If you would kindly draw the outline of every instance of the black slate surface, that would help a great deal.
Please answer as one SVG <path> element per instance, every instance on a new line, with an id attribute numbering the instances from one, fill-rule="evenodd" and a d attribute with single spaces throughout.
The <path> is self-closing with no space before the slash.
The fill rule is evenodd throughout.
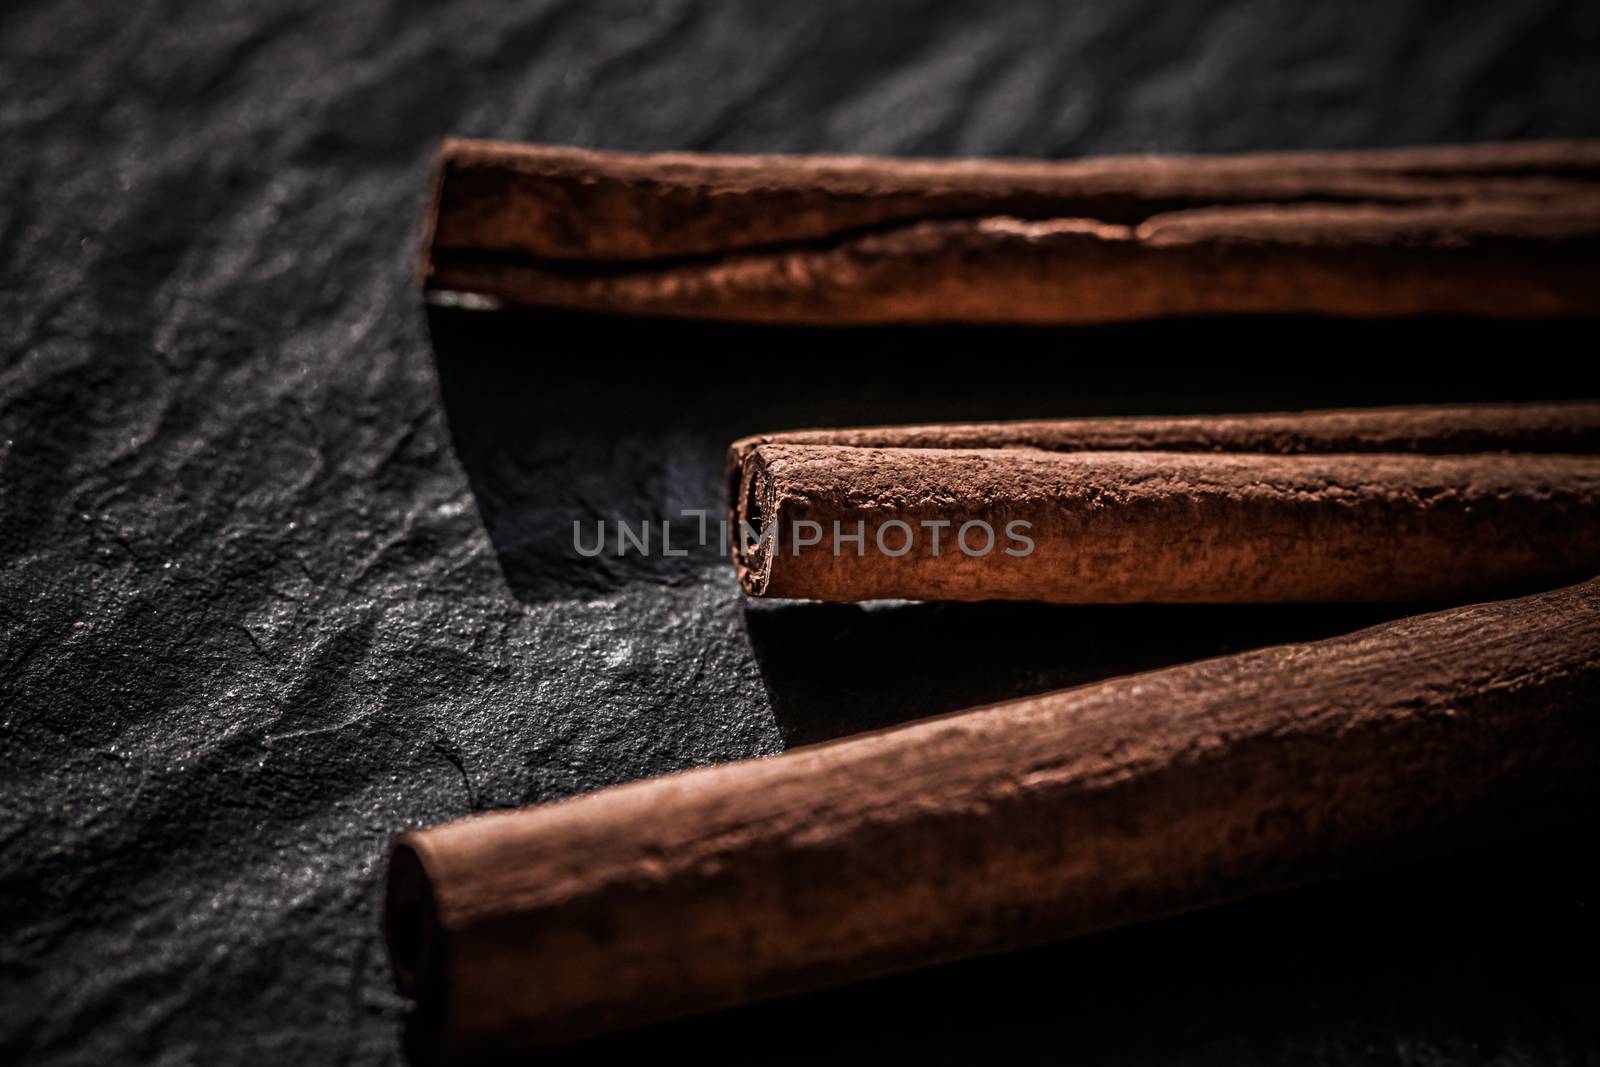
<path id="1" fill-rule="evenodd" d="M 736 434 L 796 425 L 1091 412 L 1191 411 L 1594 393 L 1593 327 L 1210 322 L 1082 331 L 777 332 L 421 309 L 411 275 L 431 150 L 447 132 L 614 147 L 1064 156 L 1110 151 L 1221 150 L 1600 135 L 1600 9 L 1591 3 L 818 3 L 100 3 L 59 0 L 0 9 L 0 1060 L 12 1063 L 388 1063 L 400 1059 L 403 1006 L 390 989 L 377 930 L 382 850 L 393 831 L 714 761 L 751 756 L 906 717 L 1235 648 L 1349 629 L 1394 611 L 746 606 L 717 554 L 585 561 L 569 550 L 572 520 L 661 518 L 718 504 L 721 449 Z M 1593 816 L 1568 828 L 1134 930 L 744 1010 L 539 1057 L 710 1055 L 717 1059 L 1032 1056 L 1115 1063 L 1575 1063 L 1600 1061 Z"/>

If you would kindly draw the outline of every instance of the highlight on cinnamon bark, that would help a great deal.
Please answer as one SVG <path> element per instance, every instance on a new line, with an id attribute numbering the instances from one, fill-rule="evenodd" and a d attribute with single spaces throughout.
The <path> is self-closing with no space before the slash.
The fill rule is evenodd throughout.
<path id="1" fill-rule="evenodd" d="M 1330 640 L 1243 653 L 955 714 L 755 761 L 691 771 L 540 807 L 481 816 L 400 837 L 390 860 L 385 928 L 400 990 L 416 999 L 420 1048 L 452 1057 L 513 1051 L 859 978 L 1116 926 L 1361 868 L 1527 824 L 1594 798 L 1600 772 L 1600 580 L 1539 595 L 1413 617 Z"/>
<path id="2" fill-rule="evenodd" d="M 725 474 L 730 529 L 737 529 L 742 467 L 747 456 L 763 443 L 893 448 L 1028 448 L 1059 452 L 1110 451 L 1255 452 L 1277 454 L 1389 452 L 1431 454 L 1493 452 L 1600 454 L 1600 402 L 1425 405 L 1292 412 L 1189 416 L 1095 417 L 968 424 L 941 424 L 793 430 L 749 436 L 730 445 Z"/>
<path id="3" fill-rule="evenodd" d="M 1021 599 L 1070 603 L 1427 600 L 1491 593 L 1533 580 L 1570 578 L 1600 571 L 1600 431 L 1600 403 L 1444 406 L 1185 418 L 1078 419 L 990 424 L 797 431 L 742 439 L 729 449 L 728 489 L 734 557 L 743 586 L 751 595 L 841 601 L 883 598 L 974 600 Z"/>
<path id="4" fill-rule="evenodd" d="M 1600 571 L 1600 457 L 1489 454 L 1462 456 L 1204 454 L 1159 452 L 1054 453 L 1022 449 L 885 449 L 808 445 L 762 445 L 746 459 L 740 498 L 744 521 L 763 535 L 741 549 L 741 579 L 750 595 L 822 600 L 1028 600 L 1059 603 L 1435 601 Z"/>
<path id="5" fill-rule="evenodd" d="M 729 448 L 729 470 L 736 470 L 748 452 L 761 444 L 799 444 L 899 448 L 1030 448 L 1048 451 L 1125 451 L 1256 452 L 1274 454 L 1393 452 L 1397 453 L 1448 454 L 1487 452 L 1600 454 L 1600 401 L 1446 404 L 1215 415 L 1100 417 L 791 430 L 743 437 Z"/>
<path id="6" fill-rule="evenodd" d="M 1208 157 L 1115 157 L 1068 162 L 622 153 L 450 139 L 442 147 L 422 257 L 425 288 L 519 304 L 616 313 L 780 323 L 1012 322 L 1089 323 L 1196 314 L 1305 313 L 1348 316 L 1451 314 L 1519 317 L 1600 315 L 1600 142 L 1542 142 L 1324 153 L 1273 153 Z"/>

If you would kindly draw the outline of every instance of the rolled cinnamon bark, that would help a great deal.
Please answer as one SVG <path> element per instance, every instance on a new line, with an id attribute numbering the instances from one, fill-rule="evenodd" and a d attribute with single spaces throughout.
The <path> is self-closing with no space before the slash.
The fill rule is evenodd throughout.
<path id="1" fill-rule="evenodd" d="M 745 458 L 762 444 L 828 445 L 887 448 L 1027 448 L 1059 452 L 1110 451 L 1251 452 L 1278 454 L 1393 452 L 1427 454 L 1500 452 L 1600 454 L 1600 402 L 1549 403 L 1427 405 L 1200 416 L 1093 417 L 968 424 L 940 424 L 796 430 L 748 436 L 732 443 L 727 456 L 726 477 L 729 527 L 737 529 L 739 493 Z"/>
<path id="2" fill-rule="evenodd" d="M 927 600 L 1030 600 L 1059 603 L 1436 601 L 1600 572 L 1600 457 L 1532 454 L 1416 455 L 1375 454 L 1287 455 L 1156 452 L 1051 452 L 1033 449 L 876 448 L 778 443 L 758 445 L 744 456 L 738 502 L 737 564 L 741 581 L 749 595 L 843 601 L 889 598 Z"/>
<path id="3" fill-rule="evenodd" d="M 400 837 L 389 864 L 386 930 L 400 989 L 416 999 L 420 1049 L 449 1057 L 504 1052 L 878 974 L 1097 930 L 1340 873 L 1517 826 L 1594 798 L 1600 772 L 1600 580 L 1567 589 L 1404 619 L 1340 638 L 1240 654 L 956 714 L 760 760 L 682 773 L 532 809 L 482 816 Z"/>
<path id="4" fill-rule="evenodd" d="M 443 145 L 424 249 L 423 278 L 428 289 L 470 293 L 515 303 L 606 312 L 782 323 L 998 322 L 1087 323 L 1194 314 L 1305 313 L 1358 316 L 1457 314 L 1519 317 L 1600 314 L 1600 144 L 1588 142 L 1504 144 L 1361 152 L 1114 158 L 1070 162 L 897 160 L 856 157 L 645 155 L 454 140 Z"/>
<path id="5" fill-rule="evenodd" d="M 1132 451 L 1253 452 L 1279 454 L 1389 452 L 1431 454 L 1510 452 L 1590 454 L 1600 452 L 1600 401 L 1423 405 L 1221 415 L 1106 417 L 792 430 L 745 437 L 730 446 L 729 469 L 736 469 L 749 451 L 761 444 L 819 444 L 889 448 L 1029 448 L 1050 451 Z"/>

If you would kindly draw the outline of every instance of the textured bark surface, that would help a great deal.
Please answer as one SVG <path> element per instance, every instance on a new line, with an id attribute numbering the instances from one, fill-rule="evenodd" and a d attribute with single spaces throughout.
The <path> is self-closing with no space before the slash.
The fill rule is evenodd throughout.
<path id="1" fill-rule="evenodd" d="M 720 509 L 727 442 L 788 427 L 1600 395 L 1587 324 L 1210 322 L 1086 331 L 911 331 L 811 334 L 531 316 L 507 323 L 416 308 L 419 229 L 439 142 L 450 134 L 620 149 L 1047 157 L 1600 137 L 1599 9 L 1576 0 L 1399 0 L 1338 4 L 883 0 L 871 3 L 313 0 L 15 0 L 0 6 L 0 906 L 0 1062 L 34 1064 L 397 1064 L 405 1007 L 390 978 L 379 931 L 382 861 L 394 831 L 589 790 L 1158 665 L 1356 629 L 1383 609 L 1071 609 L 1028 605 L 806 606 L 748 603 L 717 546 L 676 557 L 575 557 L 571 523 Z M 645 1063 L 676 1056 L 795 1060 L 1058 1057 L 1099 1064 L 1589 1064 L 1599 865 L 1567 832 L 1030 953 L 903 977 L 652 1032 L 606 1050 Z M 587 1046 L 539 1062 L 594 1062 Z"/>
<path id="2" fill-rule="evenodd" d="M 773 534 L 740 553 L 740 578 L 750 594 L 820 600 L 1032 600 L 1057 603 L 1235 603 L 1387 601 L 1439 602 L 1600 573 L 1600 456 L 1493 454 L 1454 456 L 1205 454 L 1172 452 L 1048 452 L 1030 449 L 869 448 L 829 445 L 765 444 L 744 461 L 741 524 Z"/>
<path id="3" fill-rule="evenodd" d="M 1345 204 L 1435 206 L 1475 199 L 1548 201 L 1595 195 L 1600 174 L 1600 142 L 1506 143 L 1318 153 L 1259 153 L 1235 156 L 1106 157 L 1071 161 L 996 159 L 937 160 L 855 157 L 596 152 L 579 148 L 451 139 L 442 146 L 426 254 L 503 253 L 544 260 L 607 263 L 703 256 L 747 249 L 821 242 L 845 234 L 942 219 L 1004 216 L 1090 220 L 1124 226 L 1199 208 Z"/>
<path id="4" fill-rule="evenodd" d="M 826 445 L 865 448 L 1022 448 L 1061 452 L 1102 451 L 1249 452 L 1278 455 L 1385 452 L 1427 454 L 1506 452 L 1587 454 L 1600 452 L 1600 403 L 1571 402 L 1554 404 L 1505 404 L 1443 405 L 1181 417 L 1085 418 L 976 424 L 944 424 L 795 430 L 744 437 L 730 445 L 726 462 L 728 521 L 733 530 L 749 516 L 741 516 L 746 459 L 761 445 Z"/>
<path id="5" fill-rule="evenodd" d="M 522 304 L 633 314 L 788 323 L 984 322 L 1089 323 L 1203 314 L 1594 316 L 1600 306 L 1600 142 L 1463 146 L 1392 151 L 1198 158 L 1109 158 L 1067 163 L 611 154 L 563 148 L 451 140 L 443 148 L 424 244 L 423 283 L 430 288 Z"/>
<path id="6" fill-rule="evenodd" d="M 425 1044 L 450 1054 L 496 1052 L 1132 921 L 1272 888 L 1557 812 L 1600 786 L 1600 579 L 1556 592 L 1414 617 L 1323 642 L 1275 647 L 949 716 L 779 756 L 629 785 L 560 804 L 480 817 L 404 837 L 390 868 L 390 936 L 403 984 L 422 999 Z"/>
<path id="7" fill-rule="evenodd" d="M 760 444 L 827 445 L 887 448 L 1024 448 L 1052 451 L 1117 451 L 1252 452 L 1279 454 L 1388 452 L 1430 454 L 1487 452 L 1584 453 L 1600 452 L 1600 402 L 1570 402 L 1547 404 L 1468 404 L 1177 417 L 1085 418 L 969 424 L 962 423 L 799 430 L 753 435 L 730 446 L 729 469 L 737 467 L 747 452 Z"/>

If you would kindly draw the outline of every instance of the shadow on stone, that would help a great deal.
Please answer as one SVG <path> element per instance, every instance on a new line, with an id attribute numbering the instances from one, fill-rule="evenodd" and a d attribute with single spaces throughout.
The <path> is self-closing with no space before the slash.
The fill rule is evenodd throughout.
<path id="1" fill-rule="evenodd" d="M 1001 603 L 829 605 L 794 602 L 748 602 L 744 611 L 747 629 L 787 748 L 924 717 L 1261 646 L 1331 636 L 1406 614 L 1415 608 L 1389 605 L 1309 606 L 1138 605 L 1093 607 Z"/>

